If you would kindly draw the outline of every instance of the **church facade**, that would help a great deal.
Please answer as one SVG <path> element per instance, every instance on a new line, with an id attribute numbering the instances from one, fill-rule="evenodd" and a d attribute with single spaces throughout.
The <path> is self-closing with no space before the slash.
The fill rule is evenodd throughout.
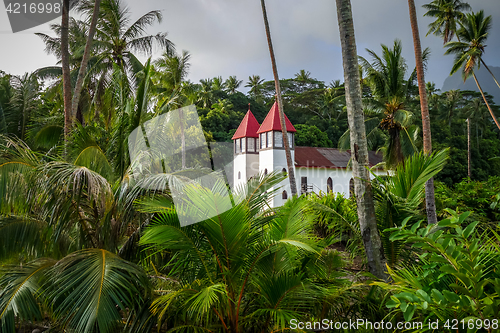
<path id="1" fill-rule="evenodd" d="M 282 130 L 279 117 L 278 105 L 276 101 L 261 125 L 249 109 L 232 138 L 234 155 L 233 166 L 233 186 L 237 187 L 246 183 L 248 179 L 260 173 L 266 174 L 273 171 L 287 172 L 287 165 Z M 327 192 L 339 192 L 348 197 L 353 190 L 353 180 L 352 171 L 348 166 L 351 156 L 349 151 L 343 151 L 333 148 L 303 147 L 295 146 L 295 136 L 296 130 L 285 114 L 285 121 L 295 174 L 299 194 Z M 271 208 L 280 206 L 291 196 L 289 180 L 285 179 L 280 185 L 280 191 L 270 203 Z M 369 151 L 370 167 L 382 162 L 382 155 Z M 375 174 L 382 174 L 383 170 L 377 170 Z"/>

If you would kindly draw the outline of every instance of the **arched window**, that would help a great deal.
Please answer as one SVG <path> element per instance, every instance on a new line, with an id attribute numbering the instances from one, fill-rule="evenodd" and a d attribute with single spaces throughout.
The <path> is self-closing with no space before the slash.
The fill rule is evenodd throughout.
<path id="1" fill-rule="evenodd" d="M 285 176 L 287 173 L 287 172 L 286 168 L 284 168 L 283 167 L 282 172 Z"/>
<path id="2" fill-rule="evenodd" d="M 355 189 L 354 180 L 352 177 L 349 182 L 349 197 L 350 197 L 354 196 L 355 192 Z"/>
<path id="3" fill-rule="evenodd" d="M 285 200 L 288 198 L 287 195 L 287 193 L 285 189 L 282 193 L 282 199 Z"/>
<path id="4" fill-rule="evenodd" d="M 333 188 L 333 182 L 331 177 L 330 176 L 327 180 L 327 193 L 328 193 L 332 192 Z"/>
<path id="5" fill-rule="evenodd" d="M 264 175 L 267 175 L 268 173 L 267 167 L 264 171 Z"/>
<path id="6" fill-rule="evenodd" d="M 238 179 L 241 179 L 241 172 L 238 172 Z"/>

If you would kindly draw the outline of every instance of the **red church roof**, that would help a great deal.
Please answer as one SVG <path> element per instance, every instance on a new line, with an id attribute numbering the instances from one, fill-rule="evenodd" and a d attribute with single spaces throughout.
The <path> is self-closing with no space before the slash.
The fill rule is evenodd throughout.
<path id="1" fill-rule="evenodd" d="M 245 137 L 251 137 L 258 138 L 257 130 L 258 130 L 260 125 L 249 108 L 249 109 L 239 126 L 232 138 L 232 140 L 234 140 Z"/>
<path id="2" fill-rule="evenodd" d="M 275 102 L 259 129 L 258 128 L 257 134 L 270 131 L 281 131 L 282 129 L 280 122 L 279 113 L 278 103 Z M 296 130 L 289 120 L 285 114 L 286 128 L 288 132 L 296 132 Z"/>

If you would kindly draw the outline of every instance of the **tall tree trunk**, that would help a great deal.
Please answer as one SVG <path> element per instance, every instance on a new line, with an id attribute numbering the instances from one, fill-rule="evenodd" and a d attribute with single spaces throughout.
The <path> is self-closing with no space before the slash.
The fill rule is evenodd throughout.
<path id="1" fill-rule="evenodd" d="M 72 117 L 76 117 L 77 112 L 84 80 L 86 74 L 87 68 L 88 63 L 90 58 L 93 40 L 96 29 L 98 19 L 99 15 L 99 11 L 101 0 L 95 0 L 94 9 L 92 19 L 90 23 L 88 36 L 81 65 L 79 71 L 72 100 Z"/>
<path id="2" fill-rule="evenodd" d="M 417 18 L 414 0 L 408 0 L 409 11 L 414 45 L 415 58 L 420 100 L 422 122 L 423 142 L 424 153 L 430 155 L 432 151 L 431 129 L 427 95 L 424 76 L 424 70 Z M 425 189 L 425 200 L 428 223 L 433 224 L 437 224 L 437 216 L 436 211 L 434 186 L 433 177 L 426 182 Z"/>
<path id="3" fill-rule="evenodd" d="M 275 88 L 276 92 L 279 111 L 280 121 L 283 137 L 283 143 L 285 147 L 285 151 L 286 157 L 287 162 L 288 174 L 292 196 L 297 196 L 297 189 L 295 176 L 294 169 L 294 160 L 292 162 L 291 151 L 288 138 L 285 118 L 284 113 L 278 73 L 276 63 L 271 37 L 267 15 L 265 4 L 265 0 L 261 0 L 261 3 L 264 21 L 267 39 L 270 53 L 274 77 L 275 83 Z"/>
<path id="4" fill-rule="evenodd" d="M 473 73 L 473 77 L 477 86 L 480 91 L 484 101 L 490 113 L 490 114 L 498 128 L 500 129 L 500 125 L 488 102 L 480 85 L 475 74 L 476 73 Z"/>
<path id="5" fill-rule="evenodd" d="M 382 246 L 377 224 L 375 213 L 372 189 L 368 171 L 369 163 L 362 100 L 358 62 L 350 0 L 336 0 L 339 29 L 341 42 L 345 84 L 345 91 L 351 143 L 351 151 L 354 183 L 360 229 L 368 262 L 369 271 L 378 278 L 387 279 L 382 251 Z"/>
<path id="6" fill-rule="evenodd" d="M 467 137 L 468 155 L 468 175 L 469 181 L 471 178 L 471 139 L 470 120 L 472 119 L 468 118 L 467 119 Z"/>
<path id="7" fill-rule="evenodd" d="M 69 3 L 70 0 L 63 0 L 62 18 L 61 27 L 61 60 L 62 64 L 63 84 L 64 115 L 64 135 L 66 140 L 72 125 L 71 105 L 72 93 L 71 79 L 70 75 L 69 56 L 69 12 L 70 8 Z"/>
<path id="8" fill-rule="evenodd" d="M 486 64 L 482 58 L 481 61 L 485 67 L 491 75 L 493 78 L 498 87 L 500 88 L 500 84 L 499 83 L 496 79 L 494 75 L 487 65 Z"/>

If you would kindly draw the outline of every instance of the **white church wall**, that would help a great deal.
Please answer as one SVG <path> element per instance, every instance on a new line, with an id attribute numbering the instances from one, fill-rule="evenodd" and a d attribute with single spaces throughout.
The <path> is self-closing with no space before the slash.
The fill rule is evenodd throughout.
<path id="1" fill-rule="evenodd" d="M 322 192 L 327 192 L 328 188 L 328 179 L 332 178 L 332 191 L 338 193 L 342 193 L 345 197 L 349 197 L 350 185 L 350 181 L 352 177 L 352 170 L 348 169 L 338 168 L 334 169 L 330 168 L 320 168 L 322 167 L 315 168 L 297 167 L 296 175 L 297 185 L 300 190 L 302 182 L 302 177 L 307 177 L 307 185 L 312 186 L 311 192 L 317 193 Z M 382 170 L 376 170 L 375 175 L 383 175 L 386 173 Z M 370 179 L 374 179 L 372 175 Z"/>
<path id="2" fill-rule="evenodd" d="M 263 173 L 267 170 L 268 173 L 275 171 L 283 171 L 284 168 L 288 173 L 288 168 L 286 158 L 285 150 L 281 149 L 269 149 L 267 150 L 261 150 L 259 153 L 259 171 Z M 282 205 L 286 199 L 284 200 L 282 199 L 283 191 L 286 191 L 287 197 L 291 197 L 291 193 L 289 181 L 290 180 L 286 179 L 277 186 L 280 187 L 280 190 L 269 204 L 272 207 L 277 207 Z M 293 149 L 291 152 L 293 162 L 295 159 L 295 152 Z"/>
<path id="3" fill-rule="evenodd" d="M 303 182 L 302 178 L 305 177 L 307 178 L 306 184 L 310 186 L 312 185 L 312 192 L 316 193 L 323 192 L 327 192 L 327 184 L 328 178 L 332 178 L 332 191 L 343 193 L 345 197 L 349 197 L 349 183 L 352 176 L 351 170 L 343 169 L 314 168 L 298 167 L 297 170 L 297 183 L 300 188 Z"/>
<path id="4" fill-rule="evenodd" d="M 234 159 L 234 165 L 233 180 L 234 178 L 233 187 L 236 189 L 246 183 L 249 178 L 255 176 L 259 171 L 259 154 L 237 154 Z"/>

